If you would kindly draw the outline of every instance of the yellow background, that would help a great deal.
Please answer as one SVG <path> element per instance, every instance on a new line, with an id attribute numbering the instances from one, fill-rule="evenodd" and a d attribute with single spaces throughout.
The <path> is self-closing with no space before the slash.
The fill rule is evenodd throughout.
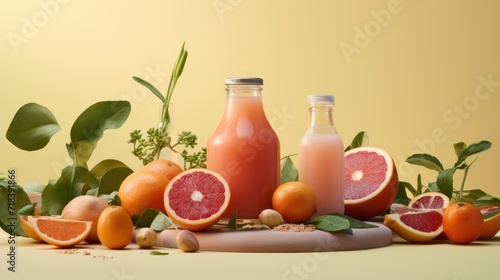
<path id="1" fill-rule="evenodd" d="M 360 131 L 368 131 L 371 145 L 385 149 L 393 156 L 402 179 L 416 185 L 417 174 L 422 173 L 424 183 L 435 180 L 436 173 L 403 162 L 413 153 L 426 152 L 435 155 L 449 168 L 456 161 L 452 144 L 462 141 L 468 144 L 486 139 L 493 143 L 492 149 L 481 154 L 469 173 L 466 189 L 479 188 L 500 197 L 498 182 L 500 79 L 499 1 L 412 1 L 408 0 L 356 1 L 258 1 L 236 0 L 174 1 L 11 1 L 1 0 L 0 5 L 0 85 L 1 173 L 16 167 L 20 183 L 35 181 L 44 183 L 59 176 L 61 168 L 71 163 L 65 149 L 71 126 L 78 115 L 96 101 L 125 99 L 132 103 L 132 113 L 120 129 L 107 131 L 90 161 L 90 167 L 106 158 L 120 159 L 135 170 L 142 163 L 131 155 L 128 133 L 135 129 L 146 130 L 159 122 L 160 104 L 157 98 L 132 80 L 131 76 L 139 76 L 157 85 L 163 91 L 167 89 L 170 72 L 183 41 L 189 53 L 187 64 L 173 96 L 173 121 L 178 130 L 188 130 L 198 135 L 200 145 L 205 147 L 208 137 L 220 119 L 225 103 L 224 78 L 231 76 L 258 76 L 264 79 L 264 104 L 266 112 L 281 140 L 281 156 L 297 153 L 298 142 L 308 123 L 306 96 L 313 93 L 332 93 L 336 97 L 335 122 L 346 144 Z M 16 110 L 27 102 L 36 102 L 47 107 L 53 112 L 62 128 L 44 149 L 34 152 L 20 151 L 3 137 Z M 462 173 L 457 171 L 455 181 L 460 183 Z M 484 86 L 484 80 L 490 80 L 489 87 Z"/>

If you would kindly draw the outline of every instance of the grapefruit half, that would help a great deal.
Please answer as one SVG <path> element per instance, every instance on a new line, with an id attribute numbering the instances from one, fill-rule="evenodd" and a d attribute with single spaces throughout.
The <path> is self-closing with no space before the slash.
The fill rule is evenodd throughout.
<path id="1" fill-rule="evenodd" d="M 443 219 L 443 211 L 439 208 L 434 210 L 423 210 L 415 212 L 409 212 L 401 214 L 387 214 L 384 218 L 384 224 L 393 230 L 397 235 L 406 240 L 412 242 L 427 242 L 439 236 L 443 231 L 442 221 Z"/>
<path id="2" fill-rule="evenodd" d="M 82 221 L 63 219 L 59 219 L 47 217 L 36 217 L 29 216 L 28 220 L 32 225 L 38 236 L 46 242 L 53 245 L 64 248 L 71 247 L 83 241 L 90 233 L 92 226 L 92 222 L 88 221 Z"/>
<path id="3" fill-rule="evenodd" d="M 345 214 L 354 218 L 362 220 L 366 220 L 381 214 L 390 207 L 397 194 L 399 179 L 393 160 L 389 154 L 380 148 L 370 147 L 359 147 L 345 152 L 345 171 L 344 176 L 345 188 L 344 192 Z"/>
<path id="4" fill-rule="evenodd" d="M 168 184 L 165 190 L 164 197 L 165 209 L 167 214 L 174 223 L 183 228 L 196 231 L 206 229 L 217 223 L 228 206 L 230 198 L 230 191 L 228 183 L 222 176 L 215 172 L 202 168 L 194 168 L 182 172 L 173 178 Z"/>

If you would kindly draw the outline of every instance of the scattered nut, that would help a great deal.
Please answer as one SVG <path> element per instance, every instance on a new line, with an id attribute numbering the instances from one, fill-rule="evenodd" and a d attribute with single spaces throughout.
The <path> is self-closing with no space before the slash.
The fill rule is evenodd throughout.
<path id="1" fill-rule="evenodd" d="M 271 228 L 280 225 L 284 223 L 284 219 L 280 213 L 272 209 L 264 209 L 259 215 L 259 219 L 262 224 L 266 225 Z"/>
<path id="2" fill-rule="evenodd" d="M 199 250 L 199 243 L 196 237 L 191 231 L 187 230 L 182 230 L 177 234 L 176 243 L 179 249 L 185 252 L 195 252 Z"/>
<path id="3" fill-rule="evenodd" d="M 136 242 L 140 247 L 140 248 L 147 249 L 152 247 L 156 245 L 157 237 L 155 231 L 150 228 L 142 228 L 137 231 L 135 238 Z"/>

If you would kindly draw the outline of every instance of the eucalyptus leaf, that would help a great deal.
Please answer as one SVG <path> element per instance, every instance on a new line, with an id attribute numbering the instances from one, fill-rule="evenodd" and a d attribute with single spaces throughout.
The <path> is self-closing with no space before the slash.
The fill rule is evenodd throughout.
<path id="1" fill-rule="evenodd" d="M 70 165 L 63 169 L 59 178 L 56 182 L 50 182 L 45 188 L 42 195 L 41 211 L 46 211 L 51 215 L 59 215 L 62 211 L 66 204 L 74 198 L 85 193 L 83 188 L 87 185 L 93 189 L 98 187 L 98 180 L 85 168 L 78 165 Z"/>
<path id="2" fill-rule="evenodd" d="M 136 222 L 135 227 L 138 228 L 147 227 L 151 228 L 156 231 L 161 231 L 171 226 L 172 224 L 169 218 L 159 210 L 149 208 L 151 209 L 146 209 Z"/>
<path id="3" fill-rule="evenodd" d="M 410 199 L 407 195 L 406 190 L 408 189 L 413 196 L 415 196 L 415 192 L 416 192 L 414 188 L 410 183 L 406 182 L 400 181 L 398 185 L 398 189 L 396 197 L 393 203 L 397 203 L 405 205 L 408 205 L 410 201 Z"/>
<path id="4" fill-rule="evenodd" d="M 458 142 L 460 143 L 456 143 L 453 145 L 456 156 L 459 157 L 467 147 L 467 145 L 463 142 Z"/>
<path id="5" fill-rule="evenodd" d="M 350 228 L 375 228 L 379 226 L 373 224 L 367 223 L 363 221 L 353 218 L 349 216 L 338 213 L 334 212 L 336 213 L 331 213 L 327 215 L 331 215 L 343 218 L 348 220 L 350 225 Z"/>
<path id="6" fill-rule="evenodd" d="M 488 141 L 483 141 L 485 140 L 469 145 L 458 157 L 457 161 L 454 166 L 457 166 L 461 165 L 463 161 L 464 161 L 470 156 L 479 153 L 488 149 L 493 145 Z"/>
<path id="7" fill-rule="evenodd" d="M 94 150 L 98 142 L 103 136 L 104 130 L 119 128 L 126 120 L 130 114 L 131 104 L 127 101 L 102 101 L 94 104 L 87 108 L 75 121 L 70 132 L 72 149 L 74 154 L 72 158 L 79 164 L 83 165 L 88 161 Z"/>
<path id="8" fill-rule="evenodd" d="M 432 182 L 428 184 L 428 186 L 429 190 L 435 192 L 439 192 L 439 189 L 436 183 L 437 182 Z"/>
<path id="9" fill-rule="evenodd" d="M 116 167 L 107 171 L 102 177 L 99 183 L 97 195 L 105 194 L 110 194 L 115 191 L 118 191 L 124 179 L 134 172 L 129 167 Z"/>
<path id="10" fill-rule="evenodd" d="M 148 89 L 159 98 L 162 102 L 163 103 L 165 103 L 165 98 L 159 90 L 154 86 L 141 78 L 137 77 L 134 76 L 133 78 L 134 80 Z"/>
<path id="11" fill-rule="evenodd" d="M 347 151 L 356 148 L 369 145 L 369 142 L 368 133 L 364 131 L 361 131 L 355 136 L 351 143 L 348 147 L 346 147 L 344 151 Z"/>
<path id="12" fill-rule="evenodd" d="M 435 157 L 431 155 L 427 154 L 423 153 L 425 154 L 415 154 L 407 158 L 406 161 L 407 162 L 411 164 L 418 165 L 422 166 L 435 171 L 440 172 L 444 169 L 443 166 L 439 160 Z"/>
<path id="13" fill-rule="evenodd" d="M 436 183 L 438 188 L 439 188 L 439 191 L 448 197 L 451 198 L 453 193 L 453 175 L 455 170 L 456 169 L 452 168 L 451 169 L 447 169 L 440 172 L 438 175 Z"/>
<path id="14" fill-rule="evenodd" d="M 22 187 L 18 185 L 9 186 L 8 181 L 0 180 L 0 226 L 6 233 L 11 234 L 11 230 L 14 229 L 15 234 L 22 236 L 27 236 L 20 225 L 17 218 L 19 211 L 25 207 L 31 205 L 31 201 L 30 201 L 28 196 Z"/>
<path id="15" fill-rule="evenodd" d="M 128 166 L 124 163 L 118 160 L 112 159 L 107 159 L 100 162 L 93 167 L 90 171 L 97 179 L 99 179 L 106 173 L 110 170 L 117 167 L 124 167 L 128 168 Z"/>
<path id="16" fill-rule="evenodd" d="M 282 159 L 280 177 L 280 184 L 281 184 L 292 181 L 298 181 L 299 175 L 298 171 L 293 162 L 291 159 L 291 155 L 290 155 L 288 156 L 287 156 Z"/>
<path id="17" fill-rule="evenodd" d="M 317 229 L 321 229 L 322 230 L 331 232 L 344 231 L 351 233 L 352 233 L 352 229 L 350 228 L 350 224 L 349 220 L 343 217 L 341 217 L 333 215 L 324 215 L 316 217 L 315 217 L 307 221 L 306 224 L 311 224 L 315 225 Z"/>
<path id="18" fill-rule="evenodd" d="M 28 103 L 19 108 L 12 120 L 7 130 L 6 137 L 12 144 L 21 149 L 27 151 L 33 151 L 41 149 L 47 145 L 53 135 L 61 129 L 55 117 L 47 108 L 35 103 Z"/>

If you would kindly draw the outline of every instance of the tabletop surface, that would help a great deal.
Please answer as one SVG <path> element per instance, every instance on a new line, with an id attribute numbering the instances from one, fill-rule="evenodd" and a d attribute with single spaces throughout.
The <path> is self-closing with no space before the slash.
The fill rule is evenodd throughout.
<path id="1" fill-rule="evenodd" d="M 0 279 L 96 279 L 119 280 L 146 279 L 324 279 L 429 279 L 452 280 L 479 279 L 500 279 L 500 272 L 498 268 L 500 257 L 500 234 L 487 241 L 476 241 L 467 245 L 453 244 L 446 240 L 436 240 L 423 244 L 411 244 L 394 235 L 391 245 L 380 248 L 350 251 L 301 253 L 233 253 L 201 251 L 196 253 L 183 253 L 177 249 L 156 247 L 149 249 L 141 249 L 134 243 L 121 250 L 110 250 L 101 245 L 91 245 L 83 243 L 70 249 L 61 249 L 50 245 L 38 243 L 29 238 L 15 237 L 15 245 L 9 242 L 9 237 L 3 230 L 0 234 L 0 254 L 4 256 L 0 266 Z M 15 272 L 10 271 L 9 260 L 13 251 L 15 256 Z M 168 255 L 151 255 L 150 251 L 168 252 Z"/>

